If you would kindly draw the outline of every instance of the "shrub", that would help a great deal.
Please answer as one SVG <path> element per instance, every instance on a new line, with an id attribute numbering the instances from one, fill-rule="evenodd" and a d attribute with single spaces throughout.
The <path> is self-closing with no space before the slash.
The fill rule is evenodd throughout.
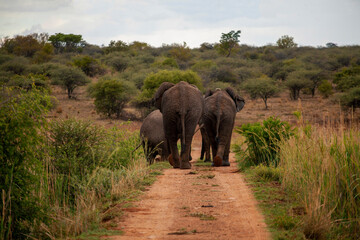
<path id="1" fill-rule="evenodd" d="M 6 62 L 12 59 L 13 57 L 13 56 L 6 54 L 0 54 L 0 65 L 1 65 Z"/>
<path id="2" fill-rule="evenodd" d="M 321 84 L 318 86 L 318 90 L 321 95 L 325 98 L 327 98 L 333 94 L 333 90 L 331 82 L 330 82 L 327 80 L 323 80 Z"/>
<path id="3" fill-rule="evenodd" d="M 50 107 L 50 100 L 49 96 L 35 88 L 28 92 L 20 91 L 15 92 L 3 87 L 0 96 L 0 185 L 2 201 L 0 201 L 1 216 L 0 227 L 0 239 L 22 239 L 26 236 L 39 229 L 41 223 L 49 221 L 47 217 L 47 207 L 41 199 L 40 189 L 43 175 L 44 175 L 42 163 L 43 155 L 41 148 L 45 144 L 45 139 L 41 133 L 46 128 L 47 122 L 44 116 Z"/>
<path id="4" fill-rule="evenodd" d="M 360 108 L 360 87 L 355 87 L 340 95 L 340 102 L 341 106 L 349 108 Z"/>
<path id="5" fill-rule="evenodd" d="M 2 70 L 5 71 L 20 75 L 24 73 L 27 68 L 29 61 L 24 57 L 16 57 L 4 63 L 1 67 Z"/>
<path id="6" fill-rule="evenodd" d="M 51 75 L 52 83 L 56 85 L 60 85 L 62 87 L 67 90 L 68 98 L 71 98 L 75 96 L 73 96 L 73 92 L 76 87 L 85 85 L 91 81 L 87 78 L 87 77 L 81 70 L 71 67 L 62 66 L 60 67 L 59 65 L 59 68 L 52 70 L 50 74 Z"/>
<path id="7" fill-rule="evenodd" d="M 103 74 L 104 73 L 104 69 L 101 67 L 99 61 L 89 56 L 81 56 L 83 57 L 78 57 L 74 58 L 73 62 L 71 63 L 75 66 L 79 68 L 88 76 L 92 77 L 99 74 Z"/>
<path id="8" fill-rule="evenodd" d="M 167 58 L 160 64 L 163 66 L 167 66 L 175 68 L 179 68 L 179 67 L 175 59 L 173 58 Z"/>
<path id="9" fill-rule="evenodd" d="M 92 85 L 87 89 L 91 97 L 95 99 L 94 103 L 96 109 L 98 113 L 106 114 L 110 118 L 113 114 L 119 119 L 121 112 L 124 107 L 126 103 L 128 103 L 135 93 L 136 89 L 133 83 L 119 79 L 107 79 L 105 78 Z"/>
<path id="10" fill-rule="evenodd" d="M 117 71 L 122 72 L 128 67 L 128 59 L 121 56 L 120 56 L 114 55 L 116 56 L 107 56 L 104 61 L 106 65 L 110 66 L 111 67 Z"/>
<path id="11" fill-rule="evenodd" d="M 190 70 L 185 71 L 177 70 L 171 70 L 173 71 L 166 70 L 165 70 L 150 74 L 144 81 L 144 84 L 142 88 L 142 92 L 136 101 L 140 102 L 144 102 L 144 103 L 148 102 L 152 99 L 154 94 L 159 86 L 164 82 L 179 83 L 177 82 L 184 81 L 196 85 L 202 91 L 202 83 L 200 77 L 194 72 Z"/>
<path id="12" fill-rule="evenodd" d="M 245 124 L 239 127 L 235 131 L 245 137 L 246 150 L 244 152 L 239 145 L 236 149 L 238 154 L 242 154 L 244 157 L 244 161 L 243 165 L 247 166 L 263 164 L 266 166 L 277 166 L 279 162 L 279 146 L 280 142 L 289 138 L 294 132 L 288 123 L 279 119 L 271 117 L 261 123 Z"/>
<path id="13" fill-rule="evenodd" d="M 49 89 L 47 76 L 46 76 L 42 74 L 29 74 L 28 76 L 18 75 L 13 76 L 9 82 L 6 84 L 9 86 L 17 87 L 21 88 L 25 90 L 30 90 L 35 86 L 40 89 Z"/>

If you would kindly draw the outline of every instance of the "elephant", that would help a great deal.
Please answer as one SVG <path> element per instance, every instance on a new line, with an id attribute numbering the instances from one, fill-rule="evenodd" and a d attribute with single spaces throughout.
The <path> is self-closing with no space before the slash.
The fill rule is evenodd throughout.
<path id="1" fill-rule="evenodd" d="M 200 159 L 204 160 L 204 162 L 211 162 L 210 151 L 210 142 L 204 126 L 203 126 L 201 122 L 200 127 L 201 125 L 200 130 L 202 138 L 202 142 L 201 151 Z"/>
<path id="2" fill-rule="evenodd" d="M 214 91 L 210 90 L 205 95 L 205 104 L 203 117 L 202 121 L 210 142 L 213 159 L 213 166 L 230 166 L 229 158 L 231 138 L 235 120 L 236 113 L 240 111 L 245 106 L 245 100 L 237 94 L 235 92 L 232 88 L 229 87 L 224 90 L 218 89 Z"/>
<path id="3" fill-rule="evenodd" d="M 152 164 L 156 156 L 159 155 L 161 156 L 161 160 L 164 161 L 168 159 L 169 153 L 167 142 L 165 136 L 163 122 L 163 118 L 162 114 L 159 110 L 155 110 L 150 113 L 144 120 L 142 125 L 140 129 L 140 134 L 141 140 L 145 155 L 149 164 Z"/>
<path id="4" fill-rule="evenodd" d="M 183 81 L 176 84 L 168 82 L 163 82 L 155 93 L 154 98 L 155 106 L 160 110 L 163 115 L 163 120 L 165 136 L 167 140 L 171 155 L 168 158 L 169 162 L 174 168 L 187 169 L 191 169 L 190 156 L 192 139 L 195 132 L 195 129 L 203 114 L 204 104 L 204 100 L 200 91 L 196 86 Z M 180 136 L 181 143 L 181 150 L 180 157 L 177 146 L 177 142 Z"/>

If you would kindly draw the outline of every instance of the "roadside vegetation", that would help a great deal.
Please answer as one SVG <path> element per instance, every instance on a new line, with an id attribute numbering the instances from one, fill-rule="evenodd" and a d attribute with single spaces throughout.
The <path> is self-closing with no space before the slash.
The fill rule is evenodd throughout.
<path id="1" fill-rule="evenodd" d="M 245 138 L 244 144 L 234 146 L 239 162 L 240 169 L 245 172 L 266 217 L 274 238 L 281 239 L 358 239 L 360 235 L 360 218 L 359 214 L 360 204 L 360 136 L 357 128 L 332 128 L 316 127 L 301 122 L 301 113 L 297 112 L 299 119 L 298 128 L 292 127 L 286 122 L 276 121 L 272 118 L 265 120 L 262 125 L 258 123 L 245 125 L 236 130 Z"/>
<path id="2" fill-rule="evenodd" d="M 281 94 L 291 101 L 319 96 L 332 104 L 341 106 L 342 116 L 337 118 L 337 124 L 324 129 L 320 126 L 301 123 L 296 128 L 275 116 L 260 123 L 243 124 L 237 131 L 243 136 L 244 142 L 235 147 L 241 160 L 240 168 L 250 176 L 255 187 L 266 187 L 258 192 L 280 193 L 279 198 L 263 203 L 282 208 L 279 215 L 271 225 L 288 231 L 279 235 L 286 240 L 296 229 L 296 236 L 311 238 L 357 239 L 360 234 L 359 211 L 360 207 L 359 132 L 355 127 L 359 121 L 360 93 L 360 46 L 339 46 L 330 42 L 324 46 L 314 47 L 298 46 L 292 37 L 284 35 L 275 43 L 259 47 L 240 44 L 240 30 L 221 34 L 219 43 L 203 43 L 197 48 L 192 49 L 185 43 L 164 44 L 160 47 L 153 47 L 145 43 L 136 41 L 129 43 L 118 40 L 101 47 L 86 42 L 81 35 L 59 33 L 52 35 L 42 33 L 2 38 L 0 44 L 0 192 L 0 239 L 44 239 L 69 238 L 88 232 L 101 231 L 101 227 L 112 228 L 118 212 L 111 209 L 125 207 L 136 197 L 138 190 L 151 183 L 159 171 L 148 167 L 141 150 L 133 152 L 139 142 L 138 133 L 127 130 L 126 126 L 107 128 L 88 121 L 74 118 L 52 119 L 47 114 L 55 108 L 58 101 L 51 95 L 55 85 L 61 86 L 69 101 L 76 103 L 79 88 L 86 88 L 88 96 L 94 101 L 94 108 L 100 116 L 110 119 L 120 119 L 126 117 L 126 107 L 131 107 L 141 113 L 139 118 L 145 117 L 152 109 L 151 97 L 154 91 L 164 81 L 177 82 L 184 80 L 197 86 L 202 91 L 212 88 L 232 87 L 251 99 L 261 99 L 264 109 L 268 109 L 268 100 Z M 301 118 L 300 110 L 296 115 Z"/>

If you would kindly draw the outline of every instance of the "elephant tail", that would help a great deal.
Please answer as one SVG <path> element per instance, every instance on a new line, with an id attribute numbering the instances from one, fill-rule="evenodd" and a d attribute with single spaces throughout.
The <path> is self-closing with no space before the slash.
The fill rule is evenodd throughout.
<path id="1" fill-rule="evenodd" d="M 216 133 L 215 140 L 217 145 L 219 142 L 219 137 L 218 139 L 219 134 L 220 122 L 220 118 L 221 116 L 220 111 L 219 111 L 216 116 Z"/>
<path id="2" fill-rule="evenodd" d="M 181 150 L 184 151 L 185 149 L 185 131 L 186 133 L 185 128 L 185 114 L 183 114 L 185 113 L 181 114 L 180 119 L 181 117 L 181 129 L 182 133 L 181 140 Z"/>

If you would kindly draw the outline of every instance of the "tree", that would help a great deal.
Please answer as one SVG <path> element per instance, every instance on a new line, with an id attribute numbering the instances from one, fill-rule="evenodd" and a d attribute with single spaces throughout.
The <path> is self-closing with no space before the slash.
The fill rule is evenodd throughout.
<path id="1" fill-rule="evenodd" d="M 56 50 L 57 53 L 66 52 L 72 52 L 77 51 L 83 47 L 84 47 L 85 43 L 86 42 L 82 39 L 82 35 L 81 35 L 57 33 L 51 36 L 50 35 L 49 40 L 52 44 Z"/>
<path id="2" fill-rule="evenodd" d="M 139 96 L 137 100 L 140 103 L 146 104 L 150 102 L 154 94 L 159 86 L 164 82 L 179 83 L 177 82 L 184 81 L 195 85 L 201 90 L 203 89 L 201 78 L 194 72 L 190 70 L 185 71 L 177 70 L 164 70 L 156 73 L 153 73 L 147 76 L 148 77 L 144 80 L 144 84 L 142 88 L 142 92 Z"/>
<path id="3" fill-rule="evenodd" d="M 108 47 L 105 48 L 105 53 L 108 53 L 106 54 L 113 52 L 123 51 L 127 51 L 129 48 L 129 46 L 124 42 L 120 40 L 117 41 L 111 40 L 108 46 Z"/>
<path id="4" fill-rule="evenodd" d="M 76 87 L 85 85 L 90 82 L 90 81 L 84 73 L 79 69 L 72 67 L 71 67 L 62 66 L 56 69 L 55 69 L 50 73 L 52 81 L 53 84 L 62 86 L 63 88 L 67 90 L 68 98 L 74 98 L 73 93 L 73 92 Z"/>
<path id="5" fill-rule="evenodd" d="M 169 54 L 174 58 L 180 61 L 186 62 L 187 61 L 191 58 L 191 51 L 189 47 L 187 45 L 185 41 L 183 44 L 184 45 L 178 44 L 172 44 L 171 47 L 173 47 L 169 50 Z"/>
<path id="6" fill-rule="evenodd" d="M 312 85 L 312 82 L 308 79 L 305 76 L 304 72 L 300 70 L 296 71 L 295 71 L 289 74 L 288 78 L 285 83 L 286 87 L 288 87 L 290 91 L 290 97 L 292 100 L 296 100 L 299 98 L 301 90 Z"/>
<path id="7" fill-rule="evenodd" d="M 94 84 L 90 85 L 88 89 L 89 95 L 93 98 L 95 98 L 94 104 L 98 113 L 106 114 L 109 118 L 113 115 L 119 118 L 124 107 L 126 103 L 128 103 L 133 96 L 135 95 L 136 89 L 135 85 L 131 82 L 119 79 L 107 79 L 105 78 Z"/>
<path id="8" fill-rule="evenodd" d="M 235 32 L 234 30 L 233 30 L 228 33 L 222 33 L 221 40 L 220 38 L 220 43 L 218 46 L 218 51 L 222 54 L 226 55 L 226 57 L 229 57 L 231 53 L 235 46 L 237 46 L 240 41 L 239 40 L 240 35 L 241 31 L 239 30 Z"/>
<path id="9" fill-rule="evenodd" d="M 326 47 L 328 48 L 332 48 L 337 47 L 337 44 L 331 42 L 327 42 L 329 43 L 326 43 Z"/>
<path id="10" fill-rule="evenodd" d="M 280 88 L 276 85 L 275 81 L 270 78 L 266 76 L 262 76 L 262 77 L 252 80 L 250 80 L 244 84 L 243 88 L 249 93 L 251 98 L 254 99 L 260 98 L 264 101 L 265 107 L 265 109 L 268 109 L 267 100 L 272 97 L 277 95 L 280 90 Z"/>
<path id="11" fill-rule="evenodd" d="M 277 44 L 279 48 L 290 48 L 297 47 L 297 45 L 294 41 L 294 38 L 287 35 L 285 35 L 281 37 L 277 40 Z"/>
<path id="12" fill-rule="evenodd" d="M 42 44 L 37 40 L 36 36 L 32 35 L 23 36 L 19 35 L 12 38 L 5 38 L 2 47 L 9 53 L 14 54 L 19 56 L 32 57 L 37 51 L 41 50 L 42 46 Z"/>
<path id="13" fill-rule="evenodd" d="M 100 64 L 98 60 L 90 56 L 81 56 L 74 58 L 74 59 L 72 64 L 77 67 L 81 69 L 86 75 L 92 77 L 98 74 L 102 74 L 104 71 Z"/>
<path id="14" fill-rule="evenodd" d="M 340 95 L 340 104 L 344 107 L 360 108 L 360 87 L 355 87 Z"/>
<path id="15" fill-rule="evenodd" d="M 311 69 L 313 70 L 308 70 L 304 71 L 304 78 L 308 79 L 312 82 L 311 83 L 309 87 L 310 91 L 312 95 L 313 98 L 315 94 L 315 91 L 318 87 L 320 83 L 324 80 L 325 76 L 325 73 L 320 69 Z"/>

